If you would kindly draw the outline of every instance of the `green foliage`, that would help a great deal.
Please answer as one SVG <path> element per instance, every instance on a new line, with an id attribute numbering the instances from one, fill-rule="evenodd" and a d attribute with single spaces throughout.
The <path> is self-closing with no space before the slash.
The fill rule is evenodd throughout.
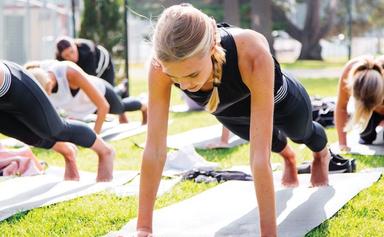
<path id="1" fill-rule="evenodd" d="M 97 43 L 102 45 L 111 51 L 112 47 L 114 46 L 123 40 L 123 29 L 124 25 L 123 18 L 123 4 L 122 0 L 84 0 L 84 10 L 81 23 L 80 37 L 90 39 Z"/>
<path id="2" fill-rule="evenodd" d="M 128 0 L 130 8 L 134 11 L 147 18 L 148 19 L 152 19 L 158 17 L 165 8 L 166 4 L 164 3 L 167 1 L 139 0 Z M 223 9 L 222 5 L 220 1 L 209 1 L 192 0 L 188 1 L 182 1 L 191 4 L 195 7 L 201 10 L 208 15 L 214 17 L 218 21 L 222 21 L 223 17 Z"/>

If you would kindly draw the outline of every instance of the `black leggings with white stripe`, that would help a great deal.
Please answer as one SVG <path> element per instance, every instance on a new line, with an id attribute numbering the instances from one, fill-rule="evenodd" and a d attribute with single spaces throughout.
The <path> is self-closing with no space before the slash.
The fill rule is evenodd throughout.
<path id="1" fill-rule="evenodd" d="M 17 139 L 33 146 L 44 148 L 51 148 L 56 142 L 61 141 L 70 142 L 85 147 L 91 147 L 94 143 L 96 139 L 96 134 L 85 123 L 74 121 L 66 121 L 59 117 L 56 111 L 50 102 L 47 96 L 38 85 L 22 67 L 14 63 L 8 62 L 4 62 L 5 66 L 11 71 L 11 84 L 9 89 L 0 99 L 0 133 Z"/>
<path id="2" fill-rule="evenodd" d="M 327 137 L 324 128 L 312 119 L 312 107 L 310 99 L 304 87 L 297 81 L 291 77 L 284 75 L 287 85 L 287 93 L 284 99 L 275 105 L 274 110 L 274 115 L 272 141 L 272 151 L 279 153 L 287 146 L 287 137 L 296 143 L 304 144 L 313 151 L 316 152 L 321 151 L 327 145 Z M 217 118 L 221 123 L 235 134 L 246 140 L 249 140 L 250 118 L 248 117 L 224 117 L 218 116 Z M 233 114 L 237 114 L 234 111 Z"/>

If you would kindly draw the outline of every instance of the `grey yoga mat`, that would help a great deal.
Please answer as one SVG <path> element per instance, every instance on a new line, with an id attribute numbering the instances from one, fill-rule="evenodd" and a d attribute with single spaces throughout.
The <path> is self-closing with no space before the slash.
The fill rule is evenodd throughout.
<path id="1" fill-rule="evenodd" d="M 0 183 L 0 221 L 5 219 L 19 212 L 70 200 L 79 197 L 92 194 L 98 192 L 111 188 L 115 186 L 124 184 L 128 182 L 138 175 L 138 171 L 118 171 L 114 172 L 114 180 L 111 182 L 103 182 L 97 183 L 95 182 L 96 174 L 89 172 L 80 172 L 80 181 L 63 181 L 64 169 L 56 167 L 50 167 L 44 175 L 31 176 L 25 177 L 17 177 L 5 180 Z"/>
<path id="2" fill-rule="evenodd" d="M 244 237 L 258 236 L 259 230 L 259 220 L 257 204 L 252 182 L 231 181 L 215 187 L 191 198 L 165 208 L 155 211 L 153 227 L 155 236 L 162 237 L 225 237 L 229 236 Z M 352 198 L 361 191 L 370 186 L 379 179 L 381 172 L 374 171 L 365 173 L 336 174 L 330 175 L 330 187 L 308 188 L 310 175 L 300 175 L 300 188 L 282 188 L 277 185 L 275 193 L 276 197 L 277 209 L 278 236 L 285 236 L 290 237 L 303 236 L 312 229 L 331 217 Z M 135 231 L 136 220 L 132 220 L 118 232 L 112 232 L 107 236 L 117 236 L 121 234 L 127 235 Z M 275 183 L 280 178 L 275 176 Z"/>
<path id="3" fill-rule="evenodd" d="M 350 150 L 348 153 L 352 154 L 367 155 L 384 155 L 384 152 L 383 129 L 378 130 L 376 141 L 375 139 L 372 144 L 373 145 L 368 145 L 360 144 L 359 141 L 360 136 L 358 131 L 354 131 L 350 132 L 347 136 L 347 143 Z M 338 154 L 343 153 L 339 150 L 338 143 L 335 143 L 330 146 L 330 147 L 333 152 Z"/>
<path id="4" fill-rule="evenodd" d="M 220 139 L 222 131 L 222 125 L 213 125 L 215 126 L 204 127 L 191 130 L 180 134 L 172 135 L 167 137 L 167 147 L 172 148 L 178 149 L 186 146 L 192 144 L 196 148 L 200 148 L 202 149 L 207 148 L 208 145 L 215 142 L 218 142 Z M 232 147 L 246 143 L 248 142 L 244 140 L 235 135 L 231 134 L 228 147 Z"/>

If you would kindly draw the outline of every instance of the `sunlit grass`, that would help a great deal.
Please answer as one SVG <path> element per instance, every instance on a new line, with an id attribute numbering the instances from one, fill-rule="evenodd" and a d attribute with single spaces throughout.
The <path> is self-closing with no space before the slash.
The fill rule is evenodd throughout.
<path id="1" fill-rule="evenodd" d="M 119 229 L 131 219 L 137 216 L 137 197 L 119 198 L 109 193 L 100 193 L 49 206 L 18 214 L 0 223 L 0 236 L 101 236 L 111 231 Z M 384 182 L 382 178 L 380 181 L 354 198 L 333 217 L 311 232 L 306 236 L 381 236 L 384 231 L 384 211 L 382 207 L 384 200 Z M 117 153 L 115 165 L 116 170 L 139 170 L 142 150 L 134 144 L 144 143 L 145 133 L 133 137 L 111 143 Z M 197 150 L 200 154 L 210 161 L 218 162 L 223 169 L 236 165 L 249 165 L 249 145 L 245 144 L 231 149 L 209 150 Z M 192 112 L 194 113 L 182 114 L 170 113 L 169 135 L 199 127 L 211 125 L 217 123 L 214 117 L 204 112 Z M 217 184 L 198 184 L 191 182 L 183 182 L 176 185 L 174 189 L 157 200 L 156 208 L 160 208 L 190 197 L 210 188 Z M 337 78 L 323 79 L 302 79 L 303 83 L 311 95 L 324 96 L 336 96 Z M 80 148 L 77 162 L 81 170 L 96 171 L 97 161 L 95 154 L 88 149 Z M 366 168 L 384 166 L 384 156 L 354 156 L 358 165 L 358 170 Z M 51 165 L 63 166 L 63 159 L 53 152 L 41 149 L 33 148 L 34 153 L 41 159 L 46 161 Z M 135 96 L 146 91 L 147 86 L 144 74 L 141 78 L 131 78 L 131 95 Z M 312 159 L 312 153 L 301 145 L 292 144 L 298 155 L 298 162 Z M 335 129 L 331 128 L 326 130 L 330 144 L 337 140 Z M 181 103 L 178 91 L 173 89 L 172 96 L 172 105 Z M 127 113 L 130 120 L 140 120 L 140 113 Z M 281 162 L 281 158 L 274 154 L 271 162 Z M 237 200 L 233 200 L 235 205 Z"/>

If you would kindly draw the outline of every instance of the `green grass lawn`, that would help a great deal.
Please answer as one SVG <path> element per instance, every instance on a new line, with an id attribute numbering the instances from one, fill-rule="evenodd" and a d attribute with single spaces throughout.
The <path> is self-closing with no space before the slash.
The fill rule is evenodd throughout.
<path id="1" fill-rule="evenodd" d="M 101 236 L 111 231 L 119 229 L 131 219 L 136 217 L 138 201 L 136 197 L 119 198 L 113 195 L 105 193 L 99 193 L 43 208 L 36 209 L 18 214 L 0 223 L 0 236 Z M 384 182 L 382 178 L 381 180 L 368 189 L 362 192 L 353 199 L 332 218 L 311 232 L 306 236 L 381 236 L 384 231 L 384 211 L 382 207 L 384 200 Z M 144 142 L 145 135 L 139 135 L 134 137 L 111 143 L 116 150 L 117 154 L 115 166 L 117 170 L 139 169 L 142 150 L 134 144 Z M 249 160 L 249 144 L 225 150 L 199 150 L 198 152 L 208 160 L 218 162 L 224 168 L 236 165 L 247 165 Z M 196 112 L 187 114 L 175 114 L 171 113 L 170 118 L 173 122 L 169 125 L 169 133 L 172 134 L 188 130 L 193 128 L 215 124 L 216 120 L 210 115 L 204 112 Z M 158 199 L 156 203 L 156 208 L 160 208 L 187 198 L 214 186 L 216 184 L 198 184 L 191 182 L 181 182 L 172 191 Z M 301 80 L 311 95 L 322 96 L 336 96 L 337 78 L 333 79 L 319 79 Z M 80 148 L 77 161 L 80 169 L 88 171 L 96 171 L 97 164 L 95 155 L 87 149 Z M 366 168 L 384 166 L 384 157 L 378 156 L 355 156 L 358 162 L 358 170 Z M 63 159 L 53 152 L 41 149 L 32 148 L 36 155 L 51 165 L 63 166 Z M 139 77 L 131 80 L 131 95 L 137 95 L 146 91 L 146 81 Z M 307 149 L 294 144 L 294 148 L 298 153 L 298 163 L 304 160 L 311 159 L 311 152 Z M 331 128 L 326 130 L 330 142 L 336 142 L 336 134 L 335 129 Z M 173 90 L 172 99 L 173 104 L 181 103 L 177 90 Z M 140 113 L 133 112 L 128 114 L 130 120 L 140 120 Z M 280 162 L 281 160 L 278 156 L 272 155 L 272 162 Z"/>
<path id="2" fill-rule="evenodd" d="M 339 59 L 335 60 L 326 60 L 322 61 L 316 60 L 299 60 L 293 63 L 283 63 L 280 65 L 284 68 L 289 69 L 315 69 L 334 68 L 339 68 L 343 67 L 347 60 L 345 59 Z"/>
<path id="3" fill-rule="evenodd" d="M 331 61 L 327 60 L 323 61 L 315 60 L 299 60 L 293 63 L 283 63 L 280 65 L 284 68 L 289 69 L 315 69 L 334 68 L 341 68 L 346 63 L 346 59 L 339 59 L 337 60 L 333 60 Z"/>

